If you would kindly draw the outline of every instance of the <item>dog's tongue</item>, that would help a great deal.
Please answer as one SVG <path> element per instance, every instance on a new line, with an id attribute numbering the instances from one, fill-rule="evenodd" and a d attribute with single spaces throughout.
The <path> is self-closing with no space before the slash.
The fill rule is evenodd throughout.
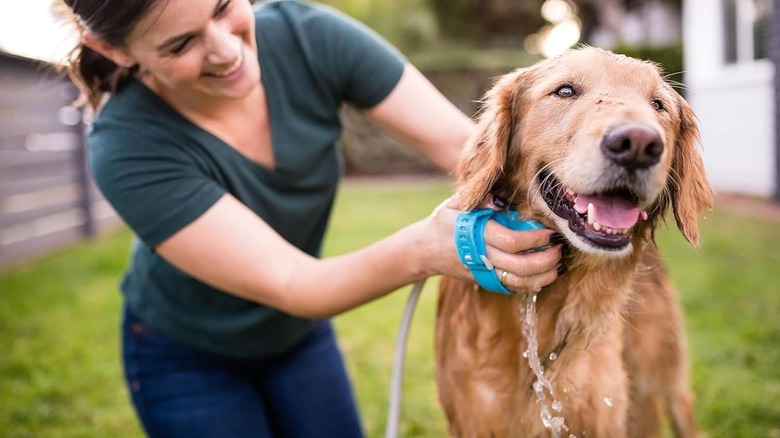
<path id="1" fill-rule="evenodd" d="M 604 226 L 616 229 L 625 229 L 633 227 L 637 222 L 641 212 L 639 208 L 628 200 L 620 197 L 579 195 L 578 195 L 575 201 L 574 209 L 581 214 L 588 214 L 588 204 L 593 204 L 593 218 L 588 219 L 599 223 Z"/>

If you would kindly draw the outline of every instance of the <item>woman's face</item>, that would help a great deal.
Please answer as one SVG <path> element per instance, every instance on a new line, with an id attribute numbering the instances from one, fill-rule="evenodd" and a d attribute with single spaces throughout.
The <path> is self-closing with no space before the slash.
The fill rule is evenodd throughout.
<path id="1" fill-rule="evenodd" d="M 126 42 L 125 53 L 140 66 L 143 81 L 160 95 L 178 100 L 199 101 L 215 98 L 239 99 L 246 96 L 260 84 L 260 73 L 257 61 L 253 10 L 248 0 L 167 0 L 138 23 Z"/>

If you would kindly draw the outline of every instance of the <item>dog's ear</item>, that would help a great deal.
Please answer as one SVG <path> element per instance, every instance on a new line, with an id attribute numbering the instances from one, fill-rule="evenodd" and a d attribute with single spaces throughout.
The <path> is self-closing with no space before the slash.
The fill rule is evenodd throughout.
<path id="1" fill-rule="evenodd" d="M 516 115 L 524 84 L 524 78 L 528 70 L 521 68 L 501 76 L 490 90 L 485 94 L 478 120 L 477 130 L 467 144 L 456 171 L 458 178 L 460 207 L 469 210 L 478 206 L 494 187 L 501 186 L 506 173 L 507 154 L 516 122 Z"/>
<path id="2" fill-rule="evenodd" d="M 691 107 L 682 97 L 678 95 L 678 103 L 680 110 L 680 129 L 673 157 L 670 190 L 671 203 L 677 225 L 685 238 L 696 247 L 699 243 L 698 215 L 703 212 L 712 209 L 713 197 L 713 191 L 705 174 L 703 162 L 698 150 L 700 135 L 695 115 Z"/>

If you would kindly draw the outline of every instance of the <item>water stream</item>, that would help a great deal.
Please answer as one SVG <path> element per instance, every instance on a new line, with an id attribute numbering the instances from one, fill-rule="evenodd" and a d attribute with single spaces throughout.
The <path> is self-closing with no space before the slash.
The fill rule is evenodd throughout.
<path id="1" fill-rule="evenodd" d="M 552 383 L 544 374 L 544 368 L 539 357 L 538 348 L 536 303 L 538 294 L 534 293 L 521 298 L 518 306 L 522 323 L 522 334 L 526 339 L 528 346 L 522 357 L 527 359 L 530 368 L 536 377 L 533 387 L 537 404 L 540 408 L 540 415 L 543 425 L 550 430 L 552 438 L 561 438 L 562 434 L 569 431 L 564 419 L 562 403 L 556 398 Z M 549 360 L 553 361 L 558 358 L 554 353 L 550 353 Z M 567 438 L 576 438 L 574 434 L 569 434 Z"/>

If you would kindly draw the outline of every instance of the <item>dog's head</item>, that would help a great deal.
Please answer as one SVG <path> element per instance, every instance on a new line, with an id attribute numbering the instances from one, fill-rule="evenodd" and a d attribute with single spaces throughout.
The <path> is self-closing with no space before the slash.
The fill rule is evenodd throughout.
<path id="1" fill-rule="evenodd" d="M 698 244 L 697 214 L 711 207 L 712 195 L 697 148 L 699 135 L 694 114 L 687 102 L 665 81 L 657 65 L 586 46 L 502 76 L 486 95 L 477 132 L 470 142 L 457 170 L 461 208 L 475 208 L 490 193 L 509 199 L 521 212 L 564 234 L 574 247 L 585 253 L 618 256 L 630 253 L 634 238 L 663 218 L 664 213 L 671 207 L 679 228 L 689 243 Z"/>

